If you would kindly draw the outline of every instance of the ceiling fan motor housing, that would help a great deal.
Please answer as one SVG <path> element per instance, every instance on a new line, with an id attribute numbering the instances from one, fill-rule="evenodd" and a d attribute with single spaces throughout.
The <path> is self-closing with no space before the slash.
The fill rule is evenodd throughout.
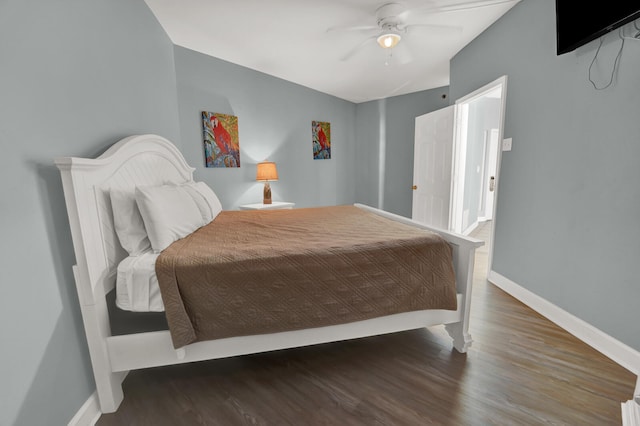
<path id="1" fill-rule="evenodd" d="M 388 3 L 379 7 L 376 11 L 377 23 L 380 28 L 385 31 L 395 31 L 399 32 L 402 31 L 401 26 L 403 22 L 401 15 L 406 10 L 400 3 Z"/>

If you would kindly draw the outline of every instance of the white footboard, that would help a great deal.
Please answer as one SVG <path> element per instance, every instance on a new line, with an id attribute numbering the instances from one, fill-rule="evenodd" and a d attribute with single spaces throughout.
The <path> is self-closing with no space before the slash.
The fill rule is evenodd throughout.
<path id="1" fill-rule="evenodd" d="M 484 245 L 484 241 L 432 227 L 398 215 L 360 204 L 356 204 L 356 206 L 388 218 L 417 227 L 435 232 L 442 236 L 453 247 L 453 255 L 454 267 L 456 275 L 456 286 L 458 295 L 461 296 L 461 316 L 460 321 L 449 323 L 444 322 L 447 331 L 452 338 L 454 347 L 461 353 L 466 352 L 472 341 L 469 331 L 469 318 L 472 290 L 474 264 L 475 262 L 475 250 Z"/>

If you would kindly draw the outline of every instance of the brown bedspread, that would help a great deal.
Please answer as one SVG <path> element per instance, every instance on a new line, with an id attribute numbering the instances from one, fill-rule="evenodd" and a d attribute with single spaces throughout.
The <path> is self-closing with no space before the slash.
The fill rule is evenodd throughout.
<path id="1" fill-rule="evenodd" d="M 171 245 L 161 253 L 156 262 L 156 271 L 174 347 L 178 348 L 197 341 L 235 336 L 259 334 L 340 324 L 403 312 L 427 309 L 455 310 L 457 302 L 451 247 L 437 234 L 387 219 L 353 206 L 328 207 L 265 211 L 222 211 L 214 221 Z"/>

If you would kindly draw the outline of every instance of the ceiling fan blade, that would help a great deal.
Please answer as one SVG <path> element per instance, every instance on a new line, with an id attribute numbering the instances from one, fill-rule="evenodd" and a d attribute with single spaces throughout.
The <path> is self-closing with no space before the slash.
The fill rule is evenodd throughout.
<path id="1" fill-rule="evenodd" d="M 341 61 L 346 61 L 350 59 L 361 49 L 367 44 L 373 41 L 377 38 L 376 36 L 372 36 L 367 38 L 353 48 L 340 58 Z"/>
<path id="2" fill-rule="evenodd" d="M 440 33 L 461 34 L 464 29 L 460 26 L 429 24 L 410 24 L 403 27 L 404 30 L 410 32 L 416 29 L 423 28 L 437 31 Z"/>
<path id="3" fill-rule="evenodd" d="M 414 8 L 411 9 L 407 12 L 414 13 L 416 12 L 421 13 L 436 13 L 469 10 L 481 8 L 494 6 L 502 4 L 513 3 L 521 0 L 480 0 L 478 1 L 463 2 L 441 6 L 430 6 Z"/>
<path id="4" fill-rule="evenodd" d="M 348 26 L 344 25 L 346 26 L 333 26 L 326 29 L 327 33 L 331 32 L 348 31 L 369 31 L 374 30 L 378 31 L 379 30 L 379 26 L 367 25 L 363 25 L 357 26 L 359 25 Z"/>

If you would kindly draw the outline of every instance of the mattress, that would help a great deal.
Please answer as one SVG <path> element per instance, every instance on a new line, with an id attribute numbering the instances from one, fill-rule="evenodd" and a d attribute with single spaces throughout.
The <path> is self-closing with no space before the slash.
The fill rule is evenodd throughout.
<path id="1" fill-rule="evenodd" d="M 121 309 L 134 312 L 160 312 L 164 311 L 164 306 L 155 270 L 156 261 L 159 254 L 150 251 L 137 256 L 130 256 L 122 260 L 119 264 L 117 269 L 116 288 L 116 305 Z"/>

